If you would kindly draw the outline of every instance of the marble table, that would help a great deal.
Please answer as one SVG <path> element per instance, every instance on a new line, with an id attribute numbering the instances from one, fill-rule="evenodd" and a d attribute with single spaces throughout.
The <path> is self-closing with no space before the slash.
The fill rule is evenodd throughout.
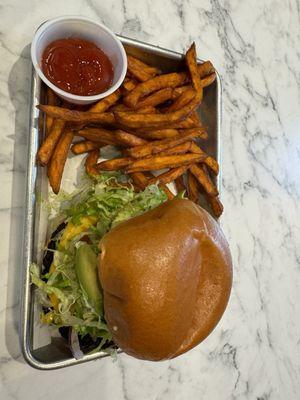
<path id="1" fill-rule="evenodd" d="M 0 223 L 0 398 L 4 400 L 53 399 L 153 400 L 236 399 L 276 400 L 300 399 L 300 118 L 300 0 L 143 0 L 107 0 L 42 0 L 0 0 Z M 158 363 L 142 362 L 122 354 L 115 363 L 108 359 L 57 371 L 43 372 L 32 369 L 23 362 L 18 343 L 19 289 L 26 160 L 30 75 L 29 44 L 35 29 L 43 20 L 65 14 L 75 14 L 93 17 L 118 33 L 181 52 L 195 39 L 200 58 L 213 60 L 223 82 L 223 120 L 222 124 L 223 162 L 222 194 L 225 208 L 221 223 L 230 243 L 234 265 L 234 284 L 228 309 L 215 331 L 200 346 L 175 360 Z"/>

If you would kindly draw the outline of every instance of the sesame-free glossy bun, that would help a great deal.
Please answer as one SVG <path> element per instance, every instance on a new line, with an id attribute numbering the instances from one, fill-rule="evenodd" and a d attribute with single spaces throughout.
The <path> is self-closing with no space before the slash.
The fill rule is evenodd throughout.
<path id="1" fill-rule="evenodd" d="M 220 319 L 228 302 L 232 280 L 232 268 L 230 252 L 227 242 L 217 222 L 203 209 L 189 200 L 174 199 L 142 215 L 120 224 L 107 233 L 100 242 L 99 275 L 104 295 L 104 304 L 105 316 L 115 342 L 123 351 L 137 358 L 148 360 L 161 360 L 176 357 L 195 346 L 208 336 Z"/>

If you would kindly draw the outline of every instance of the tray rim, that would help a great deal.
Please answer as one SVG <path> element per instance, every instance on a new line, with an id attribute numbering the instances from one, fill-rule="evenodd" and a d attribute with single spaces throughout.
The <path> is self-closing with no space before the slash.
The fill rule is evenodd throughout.
<path id="1" fill-rule="evenodd" d="M 22 267 L 20 315 L 19 326 L 19 340 L 21 351 L 25 361 L 33 368 L 41 370 L 52 370 L 80 364 L 109 356 L 104 351 L 89 355 L 85 355 L 81 360 L 76 360 L 74 357 L 66 360 L 55 362 L 45 363 L 40 361 L 35 358 L 30 349 L 30 317 L 29 319 L 31 296 L 31 287 L 29 271 L 29 267 L 32 261 L 33 243 L 35 215 L 35 180 L 37 173 L 36 157 L 37 141 L 35 124 L 38 119 L 39 112 L 35 106 L 35 93 L 40 93 L 41 87 L 41 81 L 32 66 L 29 130 L 27 157 L 26 189 L 25 198 L 24 217 L 23 222 Z M 222 163 L 221 152 L 222 146 L 220 133 L 222 117 L 221 113 L 222 95 L 222 87 L 220 77 L 216 70 L 217 98 L 216 104 L 217 118 L 216 125 L 217 157 L 220 167 L 220 171 L 216 183 L 221 197 Z M 167 56 L 176 59 L 182 58 L 183 54 L 175 51 L 126 37 L 121 35 L 117 35 L 123 44 L 131 45 L 153 52 L 162 56 Z M 199 63 L 204 60 L 198 59 Z"/>

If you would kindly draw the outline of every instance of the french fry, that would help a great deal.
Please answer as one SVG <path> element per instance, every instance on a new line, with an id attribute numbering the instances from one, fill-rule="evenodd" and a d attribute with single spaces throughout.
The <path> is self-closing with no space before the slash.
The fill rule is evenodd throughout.
<path id="1" fill-rule="evenodd" d="M 178 177 L 175 180 L 175 185 L 177 192 L 177 193 L 181 193 L 187 190 L 186 189 L 184 182 L 183 176 L 182 175 Z"/>
<path id="2" fill-rule="evenodd" d="M 191 115 L 187 118 L 184 120 L 174 124 L 171 124 L 167 127 L 170 128 L 181 129 L 198 128 L 199 126 L 190 116 L 194 114 L 192 112 Z M 196 113 L 196 112 L 197 111 L 193 112 Z"/>
<path id="3" fill-rule="evenodd" d="M 187 105 L 195 96 L 196 93 L 194 89 L 192 88 L 185 90 L 172 104 L 164 109 L 164 112 L 168 112 L 166 113 L 173 112 L 179 110 L 183 107 Z"/>
<path id="4" fill-rule="evenodd" d="M 54 92 L 48 86 L 47 88 L 47 104 L 50 105 L 56 105 L 57 103 L 57 98 Z M 48 134 L 50 132 L 53 121 L 53 118 L 47 115 L 46 116 L 46 134 Z"/>
<path id="5" fill-rule="evenodd" d="M 88 140 L 92 142 L 101 143 L 112 145 L 116 145 L 124 147 L 130 147 L 135 146 L 142 145 L 147 143 L 147 141 L 133 134 L 126 132 L 122 130 L 111 131 L 101 128 L 86 128 L 77 132 L 76 131 L 76 135 L 83 137 Z"/>
<path id="6" fill-rule="evenodd" d="M 152 113 L 156 114 L 159 113 L 157 109 L 154 108 L 156 107 L 150 106 L 146 106 L 148 107 L 144 107 L 137 110 L 135 111 L 139 114 L 154 114 Z M 132 110 L 131 111 L 132 113 Z"/>
<path id="7" fill-rule="evenodd" d="M 156 91 L 165 88 L 175 88 L 183 85 L 188 82 L 190 78 L 189 74 L 184 72 L 182 73 L 173 73 L 161 75 L 153 78 L 145 82 L 139 84 L 126 96 L 124 100 L 125 104 L 133 108 L 135 108 L 139 100 L 139 99 Z M 210 74 L 214 73 L 214 68 L 210 61 L 197 65 L 197 74 L 201 79 Z M 202 86 L 205 87 L 204 83 Z"/>
<path id="8" fill-rule="evenodd" d="M 187 73 L 171 73 L 157 76 L 145 82 L 138 84 L 124 99 L 124 103 L 130 107 L 135 108 L 138 103 L 140 99 L 156 91 L 166 88 L 174 88 L 178 86 L 182 86 L 187 79 Z"/>
<path id="9" fill-rule="evenodd" d="M 121 91 L 125 94 L 127 94 L 131 91 L 137 86 L 138 82 L 134 79 L 129 78 L 125 78 L 123 82 L 121 87 Z"/>
<path id="10" fill-rule="evenodd" d="M 143 190 L 147 187 L 148 183 L 148 179 L 147 178 L 143 172 L 134 172 L 130 174 L 130 176 L 135 186 L 137 186 L 139 189 Z"/>
<path id="11" fill-rule="evenodd" d="M 127 55 L 128 69 L 129 73 L 138 80 L 143 82 L 148 80 L 159 73 L 159 70 L 153 67 L 148 66 L 148 65 L 134 57 L 130 55 Z"/>
<path id="12" fill-rule="evenodd" d="M 174 88 L 172 92 L 172 99 L 174 100 L 181 96 L 184 92 L 189 91 L 193 88 L 192 87 L 191 85 L 184 85 L 186 86 L 182 86 Z"/>
<path id="13" fill-rule="evenodd" d="M 128 55 L 127 56 L 129 63 L 133 63 L 141 69 L 142 69 L 149 75 L 154 76 L 160 74 L 161 72 L 159 69 L 146 63 L 131 55 L 126 54 Z M 130 72 L 130 69 L 129 70 Z"/>
<path id="14" fill-rule="evenodd" d="M 167 186 L 168 185 L 162 184 L 157 185 L 164 191 L 167 196 L 168 200 L 172 200 L 174 198 L 174 194 L 171 191 Z"/>
<path id="15" fill-rule="evenodd" d="M 140 128 L 144 126 L 151 127 L 162 127 L 182 120 L 192 113 L 201 102 L 203 95 L 203 89 L 197 68 L 195 45 L 194 42 L 186 54 L 186 62 L 190 73 L 193 86 L 196 91 L 196 94 L 192 101 L 179 110 L 170 113 L 162 114 L 153 114 L 141 115 L 132 113 L 118 112 L 114 112 L 115 119 L 124 126 L 131 128 Z M 171 85 L 178 81 L 182 73 L 161 75 L 139 85 L 124 99 L 124 102 L 127 98 L 127 105 L 134 107 L 136 107 L 140 92 L 138 88 L 144 85 L 144 95 L 146 90 L 152 90 L 149 92 L 153 92 L 152 88 L 154 87 L 153 81 L 163 78 L 169 75 L 169 81 L 160 82 L 160 84 L 164 84 L 164 87 L 172 87 Z M 170 75 L 172 75 L 174 82 L 171 81 Z M 133 97 L 135 93 L 137 96 Z"/>
<path id="16" fill-rule="evenodd" d="M 97 143 L 86 140 L 82 140 L 84 141 L 78 142 L 73 144 L 71 148 L 71 152 L 76 155 L 81 154 L 92 151 L 92 150 L 99 149 L 101 143 Z"/>
<path id="17" fill-rule="evenodd" d="M 63 172 L 67 157 L 69 149 L 71 145 L 74 136 L 72 130 L 66 130 L 61 136 L 53 152 L 49 166 L 47 171 L 50 184 L 54 193 L 57 194 L 59 191 Z"/>
<path id="18" fill-rule="evenodd" d="M 204 87 L 206 87 L 210 85 L 215 81 L 216 77 L 216 73 L 213 73 L 207 76 L 202 79 L 201 80 L 201 85 Z"/>
<path id="19" fill-rule="evenodd" d="M 197 111 L 192 112 L 189 118 L 194 122 L 196 128 L 197 127 L 202 127 L 203 125 L 200 118 L 199 113 L 198 115 Z"/>
<path id="20" fill-rule="evenodd" d="M 98 143 L 104 143 L 110 145 L 120 145 L 114 133 L 111 131 L 101 128 L 86 128 L 75 133 L 76 135 L 84 138 L 87 140 Z"/>
<path id="21" fill-rule="evenodd" d="M 103 161 L 99 163 L 95 166 L 96 169 L 100 171 L 114 171 L 125 168 L 126 167 L 130 165 L 133 161 L 133 159 L 128 157 L 125 157 L 121 158 L 117 158 Z"/>
<path id="22" fill-rule="evenodd" d="M 146 139 L 161 139 L 172 138 L 179 135 L 179 130 L 175 129 L 157 129 L 159 130 L 149 131 L 137 131 L 136 134 L 145 138 Z"/>
<path id="23" fill-rule="evenodd" d="M 197 93 L 198 94 L 203 92 L 201 81 L 197 67 L 196 49 L 194 41 L 186 53 L 185 60 L 190 73 L 193 86 Z"/>
<path id="24" fill-rule="evenodd" d="M 122 130 L 115 130 L 114 133 L 118 142 L 125 146 L 131 147 L 143 145 L 147 143 L 147 141 L 135 135 Z"/>
<path id="25" fill-rule="evenodd" d="M 145 157 L 149 155 L 160 153 L 171 148 L 190 140 L 202 134 L 202 130 L 193 129 L 189 130 L 183 134 L 179 134 L 177 137 L 150 142 L 139 146 L 133 147 L 127 150 L 128 155 L 134 158 L 140 158 Z"/>
<path id="26" fill-rule="evenodd" d="M 115 119 L 123 126 L 136 129 L 145 127 L 150 128 L 162 128 L 169 127 L 170 124 L 175 124 L 181 121 L 185 118 L 199 105 L 200 95 L 196 95 L 192 101 L 187 105 L 179 110 L 171 113 L 161 114 L 144 114 L 134 113 L 118 112 L 114 112 Z"/>
<path id="27" fill-rule="evenodd" d="M 190 151 L 191 146 L 192 142 L 190 141 L 188 141 L 183 143 L 168 149 L 163 152 L 164 155 L 183 154 L 184 154 Z"/>
<path id="28" fill-rule="evenodd" d="M 166 184 L 171 182 L 183 175 L 185 173 L 189 166 L 187 165 L 183 165 L 185 166 L 181 166 L 174 168 L 173 168 L 166 172 L 154 177 L 153 178 L 149 180 L 148 184 L 154 184 L 157 182 L 161 183 L 162 184 Z"/>
<path id="29" fill-rule="evenodd" d="M 106 111 L 107 110 L 118 101 L 121 96 L 121 91 L 122 90 L 118 89 L 117 90 L 108 96 L 102 99 L 92 106 L 89 110 L 89 112 L 100 113 L 102 113 Z"/>
<path id="30" fill-rule="evenodd" d="M 96 175 L 98 174 L 98 170 L 95 167 L 96 164 L 100 155 L 100 149 L 94 149 L 87 155 L 85 163 L 85 167 L 87 174 L 92 175 Z"/>
<path id="31" fill-rule="evenodd" d="M 221 215 L 223 211 L 223 205 L 220 200 L 218 196 L 212 196 L 206 195 L 206 198 L 215 216 L 215 217 L 219 218 Z"/>
<path id="32" fill-rule="evenodd" d="M 201 80 L 208 75 L 215 73 L 215 70 L 213 65 L 210 61 L 206 61 L 202 63 L 197 65 L 197 67 L 198 73 L 201 79 Z"/>
<path id="33" fill-rule="evenodd" d="M 199 184 L 197 180 L 193 174 L 189 171 L 188 172 L 187 176 L 188 192 L 188 198 L 195 203 L 198 204 L 200 191 L 199 190 Z"/>
<path id="34" fill-rule="evenodd" d="M 153 174 L 149 173 L 139 172 L 135 172 L 130 174 L 131 177 L 135 186 L 141 190 L 144 190 L 149 184 L 149 179 L 153 179 Z M 168 198 L 170 200 L 174 198 L 174 195 L 165 184 L 160 183 L 158 186 L 164 191 Z"/>
<path id="35" fill-rule="evenodd" d="M 55 148 L 61 136 L 65 126 L 66 122 L 63 120 L 59 119 L 55 119 L 52 124 L 49 132 L 38 151 L 37 155 L 37 159 L 40 165 L 44 166 L 48 164 L 51 158 Z"/>
<path id="36" fill-rule="evenodd" d="M 154 107 L 165 102 L 166 101 L 172 98 L 173 89 L 169 88 L 166 88 L 159 90 L 144 98 L 139 102 L 137 104 L 135 109 L 139 109 L 150 106 Z"/>
<path id="37" fill-rule="evenodd" d="M 217 161 L 206 153 L 194 142 L 191 144 L 190 151 L 197 154 L 200 154 L 206 157 L 203 162 L 210 168 L 215 175 L 218 175 L 219 171 L 219 165 Z"/>
<path id="38" fill-rule="evenodd" d="M 115 121 L 114 114 L 109 112 L 105 113 L 95 113 L 87 111 L 81 111 L 71 110 L 55 106 L 39 105 L 38 104 L 37 108 L 54 118 L 62 119 L 62 120 L 75 122 L 88 123 L 98 123 L 112 125 L 116 122 Z"/>
<path id="39" fill-rule="evenodd" d="M 129 107 L 124 104 L 120 103 L 115 105 L 110 108 L 110 111 L 125 111 L 129 112 L 132 110 Z"/>
<path id="40" fill-rule="evenodd" d="M 208 174 L 203 166 L 201 165 L 193 164 L 189 169 L 191 172 L 195 177 L 201 186 L 202 186 L 206 193 L 212 196 L 216 196 L 218 195 L 218 191 L 217 189 L 211 180 Z M 201 157 L 201 155 L 198 156 Z"/>
<path id="41" fill-rule="evenodd" d="M 130 164 L 126 170 L 128 173 L 140 171 L 144 171 L 159 170 L 165 168 L 173 168 L 178 166 L 190 164 L 194 162 L 198 162 L 202 160 L 202 158 L 200 155 L 189 153 L 190 154 L 174 155 L 158 155 L 140 159 L 136 159 Z"/>

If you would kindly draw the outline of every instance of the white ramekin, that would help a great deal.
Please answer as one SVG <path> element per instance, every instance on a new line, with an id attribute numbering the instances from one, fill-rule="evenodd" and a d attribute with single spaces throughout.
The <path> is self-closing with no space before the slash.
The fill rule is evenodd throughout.
<path id="1" fill-rule="evenodd" d="M 46 21 L 37 30 L 34 36 L 31 47 L 31 54 L 32 62 L 36 71 L 45 84 L 49 87 L 61 98 L 71 103 L 78 104 L 90 104 L 103 98 L 114 92 L 122 83 L 126 74 L 127 66 L 127 60 L 125 51 L 123 45 L 113 32 L 103 25 L 88 18 L 79 16 L 65 16 Z M 101 48 L 110 59 L 114 68 L 114 77 L 112 86 L 106 91 L 97 95 L 87 96 L 74 95 L 59 88 L 49 81 L 41 70 L 41 60 L 44 49 L 54 40 L 72 37 L 88 40 L 94 43 Z"/>

